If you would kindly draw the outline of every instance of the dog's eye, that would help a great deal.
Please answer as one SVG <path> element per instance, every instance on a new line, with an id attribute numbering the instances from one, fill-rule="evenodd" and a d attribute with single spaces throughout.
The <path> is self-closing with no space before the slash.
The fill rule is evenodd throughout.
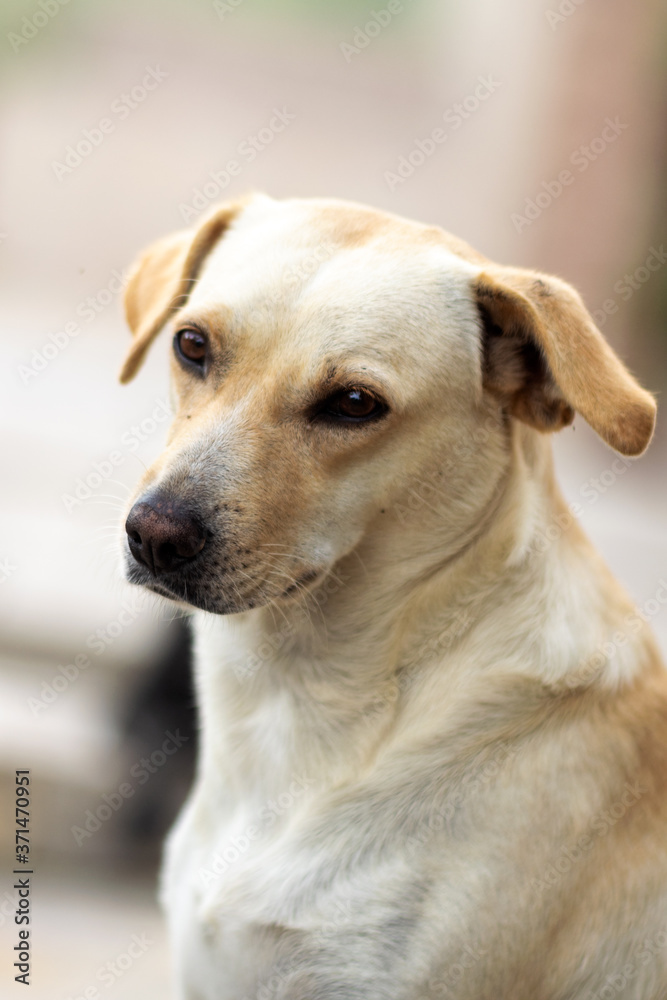
<path id="1" fill-rule="evenodd" d="M 177 331 L 174 342 L 177 353 L 181 355 L 184 359 L 197 365 L 203 367 L 207 354 L 207 339 L 201 332 L 188 328 Z"/>
<path id="2" fill-rule="evenodd" d="M 328 398 L 320 410 L 320 414 L 325 417 L 338 419 L 349 422 L 362 422 L 381 416 L 386 410 L 386 406 L 371 393 L 365 389 L 357 388 L 352 388 L 339 392 Z"/>

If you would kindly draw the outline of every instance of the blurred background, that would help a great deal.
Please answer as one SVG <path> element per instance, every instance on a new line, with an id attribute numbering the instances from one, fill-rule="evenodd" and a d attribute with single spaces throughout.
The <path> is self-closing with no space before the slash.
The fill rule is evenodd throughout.
<path id="1" fill-rule="evenodd" d="M 667 7 L 652 0 L 504 0 L 214 0 L 4 0 L 0 9 L 0 105 L 3 121 L 0 256 L 2 295 L 0 398 L 0 759 L 2 875 L 0 886 L 0 996 L 17 993 L 6 959 L 13 945 L 13 789 L 15 768 L 32 769 L 33 999 L 170 997 L 168 955 L 154 892 L 160 843 L 190 783 L 196 738 L 185 626 L 121 583 L 117 543 L 121 510 L 133 484 L 161 447 L 169 421 L 166 345 L 154 349 L 136 382 L 122 389 L 116 379 L 128 338 L 120 310 L 125 269 L 148 242 L 193 221 L 216 200 L 255 188 L 277 196 L 328 195 L 361 201 L 450 229 L 495 260 L 552 271 L 576 284 L 607 337 L 646 386 L 660 395 L 667 377 L 666 133 Z M 568 499 L 581 505 L 583 524 L 640 606 L 667 580 L 666 421 L 664 407 L 651 451 L 638 462 L 619 463 L 579 419 L 555 441 L 559 474 Z M 652 624 L 667 651 L 667 613 L 661 604 Z"/>

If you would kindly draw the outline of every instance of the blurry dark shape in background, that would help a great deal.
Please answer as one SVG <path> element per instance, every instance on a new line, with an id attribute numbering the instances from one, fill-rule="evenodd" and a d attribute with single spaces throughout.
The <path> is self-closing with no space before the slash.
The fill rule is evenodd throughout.
<path id="1" fill-rule="evenodd" d="M 193 777 L 197 745 L 197 718 L 192 681 L 192 658 L 189 620 L 185 617 L 178 617 L 165 626 L 166 635 L 160 657 L 138 675 L 138 682 L 129 686 L 125 708 L 120 721 L 124 754 L 143 784 L 141 794 L 129 798 L 124 809 L 120 811 L 117 833 L 120 851 L 129 863 L 145 862 L 154 863 L 160 855 L 163 841 L 186 796 Z M 166 754 L 161 748 L 166 741 L 168 749 Z"/>

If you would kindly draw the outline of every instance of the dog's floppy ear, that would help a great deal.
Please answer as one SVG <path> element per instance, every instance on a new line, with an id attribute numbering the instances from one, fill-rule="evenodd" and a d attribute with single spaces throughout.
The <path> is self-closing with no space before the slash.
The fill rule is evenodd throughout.
<path id="1" fill-rule="evenodd" d="M 133 341 L 120 373 L 120 381 L 125 383 L 131 380 L 140 366 L 148 348 L 171 314 L 184 305 L 187 300 L 206 257 L 241 208 L 241 202 L 223 205 L 208 216 L 198 229 L 182 230 L 151 245 L 134 265 L 124 297 L 126 318 L 133 335 Z"/>
<path id="2" fill-rule="evenodd" d="M 606 443 L 624 455 L 640 455 L 648 446 L 655 425 L 656 405 L 652 396 L 641 388 L 602 336 L 576 291 L 564 281 L 531 271 L 488 265 L 474 280 L 474 291 L 483 322 L 483 385 L 500 400 L 511 415 L 540 430 L 556 430 L 571 423 L 577 410 Z"/>

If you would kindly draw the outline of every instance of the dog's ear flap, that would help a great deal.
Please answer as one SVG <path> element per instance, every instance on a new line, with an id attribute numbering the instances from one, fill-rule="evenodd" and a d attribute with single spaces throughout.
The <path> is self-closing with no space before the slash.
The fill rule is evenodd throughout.
<path id="1" fill-rule="evenodd" d="M 655 424 L 656 404 L 652 396 L 640 387 L 602 336 L 575 290 L 562 280 L 531 271 L 490 265 L 474 279 L 474 290 L 483 325 L 483 386 L 500 400 L 511 415 L 542 431 L 557 430 L 572 422 L 575 410 L 579 412 L 607 444 L 624 455 L 640 455 L 649 444 Z"/>
<path id="2" fill-rule="evenodd" d="M 188 298 L 206 257 L 240 210 L 240 203 L 229 203 L 216 210 L 196 229 L 182 230 L 151 245 L 142 255 L 133 267 L 124 297 L 126 319 L 133 335 L 133 341 L 120 373 L 120 382 L 127 383 L 133 378 L 140 366 L 147 350 L 172 313 L 183 306 Z"/>

